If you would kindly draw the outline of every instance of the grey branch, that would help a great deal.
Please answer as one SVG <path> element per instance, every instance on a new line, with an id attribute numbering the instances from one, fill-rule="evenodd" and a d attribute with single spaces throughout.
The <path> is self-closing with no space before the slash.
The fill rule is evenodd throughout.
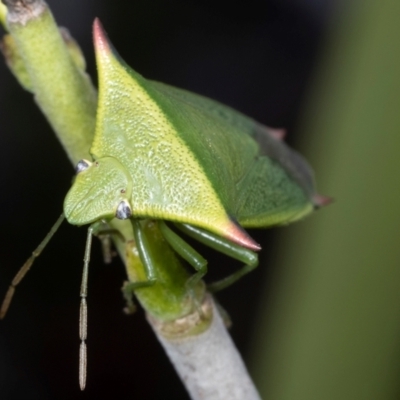
<path id="1" fill-rule="evenodd" d="M 207 296 L 202 308 L 208 308 L 211 315 L 212 321 L 206 330 L 200 334 L 174 338 L 169 334 L 165 332 L 164 326 L 148 316 L 149 321 L 191 397 L 192 400 L 260 400 L 260 397 L 233 342 L 228 333 L 220 315 L 211 296 Z"/>

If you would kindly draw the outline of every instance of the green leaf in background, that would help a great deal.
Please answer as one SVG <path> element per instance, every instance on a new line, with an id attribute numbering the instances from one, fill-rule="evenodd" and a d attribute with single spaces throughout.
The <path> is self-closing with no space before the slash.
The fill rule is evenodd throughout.
<path id="1" fill-rule="evenodd" d="M 277 400 L 399 400 L 400 346 L 400 255 L 399 237 L 400 215 L 400 26 L 399 22 L 400 4 L 398 0 L 369 0 L 364 2 L 348 2 L 348 8 L 337 21 L 326 56 L 322 64 L 305 120 L 303 147 L 318 170 L 324 190 L 335 195 L 336 202 L 329 211 L 289 229 L 282 238 L 277 249 L 277 277 L 269 285 L 268 302 L 261 303 L 256 333 L 252 343 L 254 357 L 253 372 L 263 398 Z"/>

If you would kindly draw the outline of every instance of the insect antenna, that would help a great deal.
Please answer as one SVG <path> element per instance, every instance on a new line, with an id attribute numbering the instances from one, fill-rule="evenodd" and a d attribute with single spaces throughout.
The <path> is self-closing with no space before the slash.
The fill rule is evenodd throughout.
<path id="1" fill-rule="evenodd" d="M 87 238 L 85 247 L 84 262 L 80 294 L 81 299 L 80 306 L 79 329 L 79 334 L 81 342 L 80 346 L 79 357 L 79 382 L 81 390 L 84 390 L 86 385 L 87 369 L 87 349 L 86 345 L 87 333 L 87 304 L 86 300 L 87 294 L 88 274 L 88 270 L 90 258 L 90 253 L 92 241 L 93 233 L 93 228 L 94 227 L 90 226 L 87 233 Z"/>
<path id="2" fill-rule="evenodd" d="M 63 212 L 39 245 L 32 253 L 31 257 L 28 258 L 24 264 L 20 269 L 13 279 L 8 289 L 0 309 L 0 319 L 4 318 L 7 312 L 11 302 L 17 286 L 22 280 L 30 269 L 32 265 L 35 260 L 39 256 L 58 229 L 61 224 L 65 218 Z"/>

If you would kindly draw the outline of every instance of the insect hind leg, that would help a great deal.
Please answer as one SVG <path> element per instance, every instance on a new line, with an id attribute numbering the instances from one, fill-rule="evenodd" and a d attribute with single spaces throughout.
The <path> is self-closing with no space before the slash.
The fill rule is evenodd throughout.
<path id="1" fill-rule="evenodd" d="M 160 220 L 158 223 L 161 232 L 166 240 L 175 251 L 196 270 L 196 273 L 187 280 L 186 285 L 188 289 L 189 289 L 193 298 L 195 297 L 194 292 L 195 288 L 200 280 L 202 279 L 207 272 L 207 266 L 208 262 L 194 249 L 187 243 L 178 235 L 168 227 L 164 221 Z"/>
<path id="2" fill-rule="evenodd" d="M 244 263 L 245 265 L 239 270 L 220 280 L 207 285 L 207 289 L 211 292 L 216 292 L 229 286 L 254 269 L 258 266 L 258 255 L 252 251 L 242 247 L 232 242 L 217 235 L 199 228 L 186 224 L 180 224 L 176 223 L 175 226 L 182 232 L 204 244 L 226 255 Z"/>

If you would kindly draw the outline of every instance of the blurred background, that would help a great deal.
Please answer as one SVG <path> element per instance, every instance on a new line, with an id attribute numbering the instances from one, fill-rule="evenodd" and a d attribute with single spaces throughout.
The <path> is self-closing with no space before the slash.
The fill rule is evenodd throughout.
<path id="1" fill-rule="evenodd" d="M 59 24 L 68 27 L 86 54 L 90 74 L 96 80 L 90 27 L 95 16 L 100 18 L 116 48 L 129 65 L 148 78 L 158 80 L 212 97 L 237 109 L 267 125 L 288 128 L 287 141 L 306 156 L 315 169 L 319 192 L 335 197 L 335 203 L 294 226 L 250 233 L 263 247 L 259 269 L 217 296 L 234 321 L 230 331 L 264 399 L 283 400 L 400 399 L 399 371 L 400 347 L 400 246 L 399 241 L 400 207 L 400 109 L 400 2 L 393 0 L 340 1 L 336 0 L 251 0 L 237 4 L 225 1 L 144 1 L 92 0 L 48 1 Z M 98 398 L 185 399 L 189 398 L 140 311 L 129 318 L 122 313 L 123 303 L 120 288 L 125 278 L 123 266 L 116 258 L 111 265 L 103 265 L 99 243 L 94 243 L 89 280 L 88 388 L 81 394 L 78 385 L 78 330 L 79 292 L 86 230 L 64 224 L 18 289 L 6 319 L 0 322 L 0 398 L 7 400 Z M 60 214 L 74 171 L 29 93 L 23 91 L 4 65 L 0 62 L 0 208 L 2 215 L 0 250 L 0 295 L 5 292 L 12 278 Z M 209 260 L 209 282 L 228 273 L 233 264 L 229 260 L 198 246 Z"/>

